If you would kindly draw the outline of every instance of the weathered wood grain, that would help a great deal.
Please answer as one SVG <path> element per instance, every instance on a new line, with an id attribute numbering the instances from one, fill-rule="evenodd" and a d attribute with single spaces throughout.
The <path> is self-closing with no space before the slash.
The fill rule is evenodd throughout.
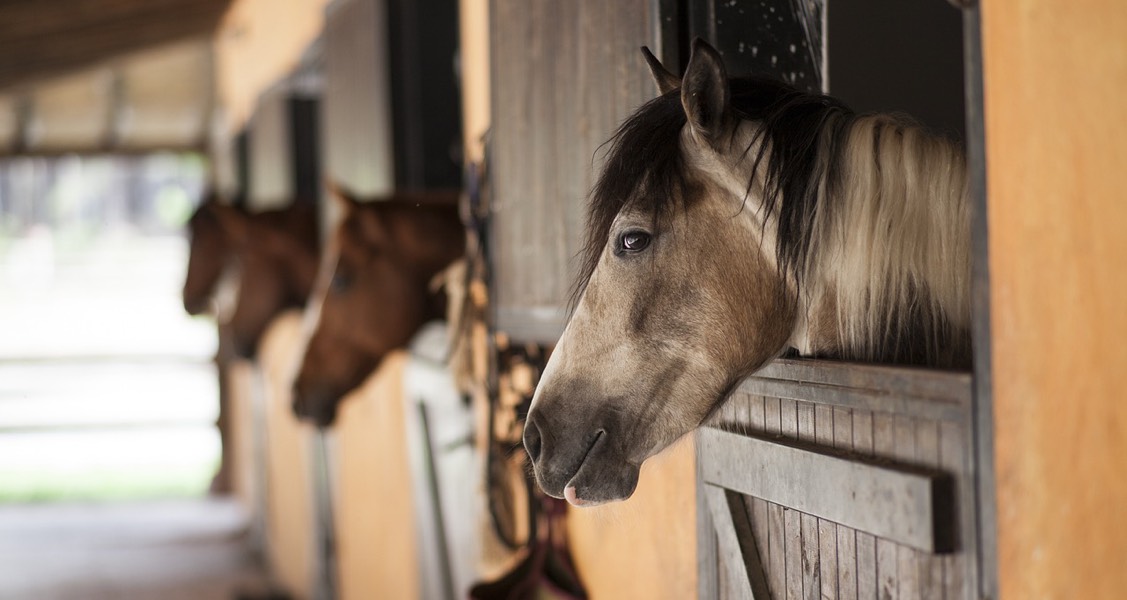
<path id="1" fill-rule="evenodd" d="M 898 599 L 896 544 L 886 539 L 876 538 L 877 593 L 880 598 Z M 892 458 L 894 453 L 895 445 L 893 434 L 893 417 L 888 414 L 877 413 L 873 415 L 873 448 L 874 456 L 885 458 Z"/>
<path id="2" fill-rule="evenodd" d="M 920 596 L 920 585 L 918 579 L 919 552 L 914 548 L 901 544 L 896 548 L 897 566 L 897 582 L 900 600 L 918 600 Z M 915 420 L 908 416 L 898 414 L 894 416 L 893 429 L 894 446 L 893 453 L 897 458 L 908 464 L 915 462 Z"/>
<path id="3" fill-rule="evenodd" d="M 836 525 L 836 550 L 838 570 L 836 597 L 842 600 L 855 600 L 857 596 L 857 568 L 856 533 L 854 529 L 841 525 Z M 835 408 L 833 412 L 834 438 L 834 446 L 839 449 L 853 451 L 853 412 L 847 409 Z"/>
<path id="4" fill-rule="evenodd" d="M 809 450 L 714 429 L 706 428 L 701 431 L 698 438 L 702 450 L 700 471 L 704 481 L 780 504 L 816 516 L 854 527 L 914 547 L 929 550 L 934 547 L 934 508 L 932 504 L 932 491 L 938 479 L 935 474 L 865 463 Z"/>
<path id="5" fill-rule="evenodd" d="M 498 327 L 528 341 L 554 343 L 562 331 L 568 294 L 575 272 L 573 258 L 580 249 L 586 193 L 593 185 L 601 159 L 595 152 L 627 115 L 656 93 L 638 49 L 642 45 L 654 46 L 650 24 L 657 3 L 641 0 L 608 3 L 595 0 L 561 3 L 550 0 L 493 0 L 492 110 L 495 314 Z"/>

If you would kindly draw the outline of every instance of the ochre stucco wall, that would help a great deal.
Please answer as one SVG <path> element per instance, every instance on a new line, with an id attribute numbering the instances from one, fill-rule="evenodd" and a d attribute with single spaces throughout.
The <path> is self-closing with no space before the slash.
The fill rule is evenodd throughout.
<path id="1" fill-rule="evenodd" d="M 1002 599 L 1122 598 L 1127 590 L 1127 296 L 1127 4 L 1119 0 L 983 0 L 982 6 L 988 194 L 1000 590 Z"/>

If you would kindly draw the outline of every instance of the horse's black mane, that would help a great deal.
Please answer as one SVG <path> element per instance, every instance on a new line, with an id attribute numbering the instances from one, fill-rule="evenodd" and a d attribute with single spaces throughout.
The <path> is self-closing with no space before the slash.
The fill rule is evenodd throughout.
<path id="1" fill-rule="evenodd" d="M 758 144 L 754 171 L 761 172 L 765 183 L 763 205 L 764 221 L 774 214 L 777 224 L 776 254 L 780 272 L 799 281 L 799 273 L 806 268 L 818 201 L 819 181 L 834 185 L 834 173 L 819 173 L 819 145 L 828 139 L 830 156 L 820 162 L 832 171 L 843 135 L 854 115 L 847 107 L 831 97 L 801 91 L 775 80 L 759 76 L 729 79 L 731 104 L 735 117 L 760 123 L 759 133 L 745 154 Z M 688 185 L 680 147 L 681 130 L 687 122 L 679 90 L 671 91 L 645 104 L 626 120 L 610 140 L 604 167 L 589 199 L 587 232 L 578 279 L 571 298 L 574 307 L 597 264 L 615 216 L 628 205 L 640 205 L 651 211 L 656 224 L 660 215 L 689 200 Z"/>

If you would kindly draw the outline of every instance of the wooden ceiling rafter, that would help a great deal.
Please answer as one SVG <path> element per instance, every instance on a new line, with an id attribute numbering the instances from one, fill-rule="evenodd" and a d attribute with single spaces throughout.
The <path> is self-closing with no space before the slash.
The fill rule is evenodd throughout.
<path id="1" fill-rule="evenodd" d="M 9 91 L 110 61 L 123 56 L 155 46 L 213 33 L 233 0 L 51 0 L 0 0 L 0 68 L 0 91 Z"/>

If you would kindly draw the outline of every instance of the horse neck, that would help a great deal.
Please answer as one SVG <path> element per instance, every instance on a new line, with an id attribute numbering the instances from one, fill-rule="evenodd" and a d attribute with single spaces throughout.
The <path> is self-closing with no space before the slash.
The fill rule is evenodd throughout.
<path id="1" fill-rule="evenodd" d="M 465 230 L 459 218 L 456 206 L 450 206 L 431 206 L 424 210 L 410 210 L 403 213 L 404 221 L 400 230 L 403 237 L 400 241 L 402 249 L 408 253 L 412 262 L 418 265 L 428 279 L 465 253 Z"/>
<path id="2" fill-rule="evenodd" d="M 819 203 L 826 208 L 816 214 L 809 264 L 800 283 L 803 321 L 806 351 L 823 352 L 856 359 L 941 363 L 962 362 L 961 355 L 968 352 L 970 268 L 969 217 L 964 156 L 955 144 L 898 119 L 877 115 L 857 118 L 842 134 L 839 154 L 831 159 L 819 189 Z M 828 153 L 836 140 L 822 139 L 821 150 Z M 919 340 L 930 341 L 921 348 Z"/>
<path id="3" fill-rule="evenodd" d="M 284 269 L 288 279 L 287 283 L 294 302 L 297 302 L 299 306 L 304 306 L 312 293 L 316 283 L 320 262 L 320 258 L 315 249 L 302 247 L 293 249 L 287 259 L 288 264 Z"/>

